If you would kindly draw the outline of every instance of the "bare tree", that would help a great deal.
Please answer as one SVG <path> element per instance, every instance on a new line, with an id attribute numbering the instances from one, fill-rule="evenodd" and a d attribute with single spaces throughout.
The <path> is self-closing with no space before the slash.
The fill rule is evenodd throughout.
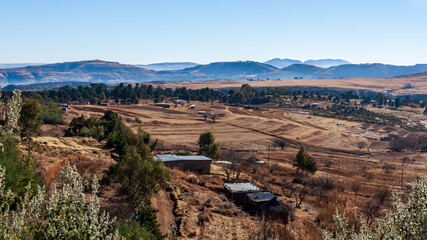
<path id="1" fill-rule="evenodd" d="M 376 218 L 380 217 L 383 213 L 382 209 L 383 209 L 386 204 L 388 199 L 389 199 L 390 193 L 388 189 L 384 188 L 379 188 L 369 201 L 368 200 L 364 206 L 363 206 L 361 210 L 363 214 L 366 218 L 366 222 L 370 227 Z"/>
<path id="2" fill-rule="evenodd" d="M 298 187 L 294 185 L 289 183 L 286 183 L 282 185 L 282 193 L 285 195 L 289 196 L 293 196 L 295 200 L 295 207 L 299 209 L 303 201 L 309 192 L 309 189 L 305 186 Z"/>
<path id="3" fill-rule="evenodd" d="M 355 194 L 357 200 L 358 194 L 358 193 L 360 190 L 360 182 L 356 181 L 353 181 L 351 185 L 351 189 Z"/>
<path id="4" fill-rule="evenodd" d="M 238 180 L 240 176 L 242 171 L 246 170 L 250 166 L 250 162 L 248 161 L 248 157 L 247 153 L 243 152 L 239 152 L 235 150 L 231 149 L 222 152 L 222 160 L 229 162 L 230 163 L 224 164 L 223 163 L 223 167 L 224 173 L 225 173 L 227 178 L 226 181 L 228 181 L 233 178 L 235 179 L 233 180 Z"/>

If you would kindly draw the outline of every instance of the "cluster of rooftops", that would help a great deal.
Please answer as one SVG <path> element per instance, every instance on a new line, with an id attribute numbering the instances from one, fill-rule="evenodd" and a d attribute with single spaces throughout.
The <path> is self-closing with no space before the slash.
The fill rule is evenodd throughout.
<path id="1" fill-rule="evenodd" d="M 276 196 L 269 192 L 265 192 L 260 189 L 251 183 L 224 183 L 224 187 L 227 193 L 230 198 L 238 203 L 242 204 L 246 204 L 259 205 L 270 201 L 276 198 Z"/>

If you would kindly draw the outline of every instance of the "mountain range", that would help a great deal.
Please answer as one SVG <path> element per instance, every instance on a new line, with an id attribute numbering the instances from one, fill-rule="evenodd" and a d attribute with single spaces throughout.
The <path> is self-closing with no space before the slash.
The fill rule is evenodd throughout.
<path id="1" fill-rule="evenodd" d="M 11 84 L 28 84 L 54 82 L 64 82 L 68 81 L 77 82 L 101 82 L 109 84 L 123 82 L 165 81 L 225 79 L 235 80 L 258 79 L 273 79 L 308 78 L 312 79 L 327 78 L 370 78 L 389 77 L 427 72 L 427 64 L 419 64 L 411 66 L 399 66 L 382 64 L 378 63 L 372 64 L 346 64 L 324 68 L 311 65 L 298 63 L 281 68 L 277 68 L 271 65 L 263 63 L 251 61 L 227 62 L 217 62 L 204 65 L 199 65 L 184 69 L 156 71 L 132 65 L 110 62 L 99 60 L 91 60 L 89 61 L 69 62 L 34 66 L 0 69 L 0 85 L 3 86 Z"/>

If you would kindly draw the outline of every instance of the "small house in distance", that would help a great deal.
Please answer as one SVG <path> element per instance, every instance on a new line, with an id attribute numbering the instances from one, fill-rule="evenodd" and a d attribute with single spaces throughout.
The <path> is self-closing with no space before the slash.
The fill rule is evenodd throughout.
<path id="1" fill-rule="evenodd" d="M 224 186 L 226 193 L 230 199 L 240 204 L 244 204 L 247 203 L 247 198 L 246 194 L 251 193 L 260 192 L 261 190 L 257 187 L 254 185 L 250 183 L 225 183 Z"/>
<path id="2" fill-rule="evenodd" d="M 164 164 L 166 166 L 172 168 L 177 168 L 184 171 L 188 170 L 191 171 L 203 174 L 209 174 L 211 169 L 211 165 L 212 159 L 211 159 L 207 157 L 198 155 L 192 156 L 185 155 L 185 156 L 169 154 L 165 154 L 163 155 L 157 155 L 156 157 L 161 160 Z"/>

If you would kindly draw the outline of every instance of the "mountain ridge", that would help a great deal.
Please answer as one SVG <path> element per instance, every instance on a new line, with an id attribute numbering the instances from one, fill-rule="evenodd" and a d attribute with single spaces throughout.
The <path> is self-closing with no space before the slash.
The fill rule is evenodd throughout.
<path id="1" fill-rule="evenodd" d="M 279 68 L 263 63 L 252 61 L 224 62 L 216 62 L 204 65 L 199 65 L 179 70 L 171 70 L 155 71 L 132 65 L 100 60 L 88 60 L 84 61 L 69 62 L 14 68 L 0 69 L 0 85 L 44 83 L 55 82 L 98 82 L 107 83 L 130 82 L 159 81 L 178 81 L 224 79 L 236 80 L 257 79 L 273 79 L 310 78 L 314 79 L 325 78 L 372 78 L 389 77 L 427 72 L 427 64 L 418 64 L 410 66 L 399 66 L 376 63 L 372 64 L 347 64 L 325 68 L 318 67 L 301 63 L 288 66 L 283 68 Z"/>

